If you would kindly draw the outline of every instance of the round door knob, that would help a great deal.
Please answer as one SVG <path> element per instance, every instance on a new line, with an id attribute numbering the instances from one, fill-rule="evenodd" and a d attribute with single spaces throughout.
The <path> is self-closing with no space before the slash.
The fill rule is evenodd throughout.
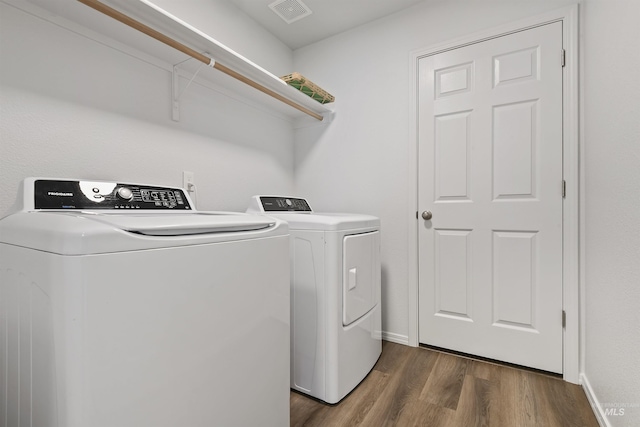
<path id="1" fill-rule="evenodd" d="M 425 220 L 431 220 L 433 215 L 432 214 L 430 211 L 423 211 L 421 217 Z"/>

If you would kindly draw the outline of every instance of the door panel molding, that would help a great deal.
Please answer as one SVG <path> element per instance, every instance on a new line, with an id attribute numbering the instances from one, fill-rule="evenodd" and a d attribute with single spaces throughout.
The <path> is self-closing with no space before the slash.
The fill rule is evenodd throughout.
<path id="1" fill-rule="evenodd" d="M 554 22 L 562 22 L 563 47 L 566 51 L 565 64 L 563 71 L 563 178 L 566 182 L 567 190 L 563 203 L 563 309 L 566 313 L 566 325 L 563 332 L 563 376 L 566 381 L 579 384 L 584 344 L 581 328 L 584 319 L 581 314 L 582 296 L 580 279 L 585 267 L 580 263 L 582 249 L 578 240 L 584 232 L 579 212 L 583 202 L 581 182 L 584 172 L 579 163 L 581 148 L 579 141 L 580 130 L 579 87 L 579 5 L 570 6 L 502 26 L 469 35 L 444 43 L 413 51 L 410 55 L 411 84 L 410 91 L 411 113 L 410 132 L 410 149 L 415 155 L 410 158 L 408 189 L 413 195 L 407 217 L 409 224 L 409 259 L 408 344 L 418 347 L 418 228 L 423 222 L 416 219 L 414 211 L 418 212 L 418 138 L 417 129 L 418 65 L 420 58 L 444 52 Z M 449 91 L 466 90 L 465 66 L 461 64 L 458 68 L 442 70 L 450 73 L 450 80 L 446 81 L 442 96 L 446 96 Z M 526 78 L 522 70 L 510 70 L 511 75 Z M 510 84 L 507 77 L 498 84 Z"/>

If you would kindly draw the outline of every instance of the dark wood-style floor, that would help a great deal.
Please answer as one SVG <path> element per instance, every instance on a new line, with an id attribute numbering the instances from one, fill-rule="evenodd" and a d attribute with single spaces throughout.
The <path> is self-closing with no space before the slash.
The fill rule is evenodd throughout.
<path id="1" fill-rule="evenodd" d="M 373 426 L 422 426 L 471 427 L 475 426 L 506 427 L 538 426 L 543 427 L 599 427 L 582 388 L 552 376 L 530 371 L 466 358 L 423 348 L 414 348 L 384 341 L 382 355 L 366 379 L 351 393 L 337 405 L 329 405 L 296 392 L 291 392 L 291 426 Z"/>

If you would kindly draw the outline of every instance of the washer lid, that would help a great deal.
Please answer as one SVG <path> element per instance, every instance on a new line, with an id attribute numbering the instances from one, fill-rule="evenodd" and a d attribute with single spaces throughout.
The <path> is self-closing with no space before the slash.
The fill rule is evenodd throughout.
<path id="1" fill-rule="evenodd" d="M 115 214 L 83 213 L 89 215 L 89 219 L 107 224 L 125 231 L 142 235 L 153 236 L 185 236 L 199 234 L 206 234 L 249 231 L 265 229 L 274 225 L 274 221 L 259 217 L 240 214 L 203 212 L 193 212 L 186 214 L 175 214 L 171 215 L 146 213 L 142 214 Z M 63 212 L 59 214 L 68 215 L 70 213 Z"/>
<path id="2" fill-rule="evenodd" d="M 16 213 L 0 220 L 0 242 L 33 249 L 65 255 L 79 255 L 118 252 L 244 240 L 260 237 L 267 237 L 287 234 L 287 224 L 274 218 L 240 213 L 216 212 L 196 212 L 168 214 L 155 214 L 150 212 L 106 213 L 75 211 L 33 211 Z"/>

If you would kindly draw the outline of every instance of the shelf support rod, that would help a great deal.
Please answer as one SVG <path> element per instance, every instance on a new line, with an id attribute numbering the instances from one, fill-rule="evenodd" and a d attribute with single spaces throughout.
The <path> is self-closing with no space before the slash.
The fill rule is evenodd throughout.
<path id="1" fill-rule="evenodd" d="M 177 65 L 174 65 L 172 71 L 172 120 L 177 122 L 180 120 L 180 116 L 179 99 L 180 95 L 179 88 L 179 80 L 178 69 Z"/>
<path id="2" fill-rule="evenodd" d="M 175 40 L 144 24 L 128 16 L 121 12 L 106 5 L 97 0 L 77 0 L 80 2 L 120 22 L 145 34 L 177 50 L 184 53 L 201 62 L 226 74 L 270 96 L 322 122 L 323 116 L 309 109 L 290 100 L 270 89 L 229 68 Z"/>

